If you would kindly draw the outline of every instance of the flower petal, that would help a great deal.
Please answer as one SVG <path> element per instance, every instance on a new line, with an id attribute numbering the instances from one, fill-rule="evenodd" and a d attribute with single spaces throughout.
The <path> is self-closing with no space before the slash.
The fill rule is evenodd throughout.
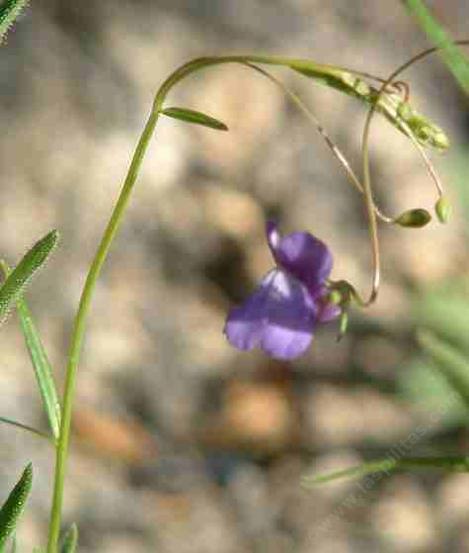
<path id="1" fill-rule="evenodd" d="M 276 224 L 269 221 L 266 226 L 267 239 L 275 259 L 279 266 L 289 272 L 304 284 L 313 295 L 328 277 L 331 271 L 333 262 L 331 252 L 324 243 L 307 232 L 295 232 L 281 238 L 278 232 Z"/>
<path id="2" fill-rule="evenodd" d="M 291 359 L 299 356 L 306 350 L 312 339 L 313 330 L 317 314 L 317 307 L 307 290 L 299 281 L 284 271 L 274 269 L 266 275 L 257 289 L 241 306 L 233 308 L 230 312 L 225 327 L 225 334 L 232 345 L 243 350 L 250 350 L 256 347 L 260 347 L 271 356 L 278 359 Z"/>

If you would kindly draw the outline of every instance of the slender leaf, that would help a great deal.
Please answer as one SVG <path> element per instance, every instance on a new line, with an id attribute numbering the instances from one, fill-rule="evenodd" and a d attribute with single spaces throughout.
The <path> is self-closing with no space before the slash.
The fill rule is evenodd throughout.
<path id="1" fill-rule="evenodd" d="M 17 308 L 25 341 L 36 376 L 37 381 L 44 406 L 54 438 L 58 440 L 60 432 L 61 409 L 50 363 L 29 309 L 23 296 L 20 296 L 17 301 Z"/>
<path id="2" fill-rule="evenodd" d="M 8 418 L 0 416 L 0 423 L 4 423 L 30 432 L 43 438 L 50 440 L 52 439 L 50 436 L 35 428 L 30 426 Z"/>
<path id="3" fill-rule="evenodd" d="M 18 17 L 21 11 L 26 7 L 30 0 L 4 0 L 0 7 L 0 44 L 4 38 L 6 34 Z"/>
<path id="4" fill-rule="evenodd" d="M 57 244 L 59 236 L 57 231 L 53 230 L 35 244 L 25 255 L 16 267 L 8 276 L 0 290 L 0 323 L 3 322 L 15 303 L 21 295 L 34 274 L 41 268 Z"/>
<path id="5" fill-rule="evenodd" d="M 423 349 L 432 359 L 435 365 L 446 379 L 453 389 L 461 398 L 469 409 L 469 360 L 453 347 L 446 342 L 438 338 L 433 334 L 425 330 L 421 330 L 418 334 L 418 340 Z"/>
<path id="6" fill-rule="evenodd" d="M 464 91 L 469 95 L 469 60 L 453 42 L 444 29 L 429 11 L 422 0 L 405 0 L 406 5 L 409 10 L 415 17 L 419 24 L 430 39 L 438 48 L 441 48 L 441 55 L 444 61 Z"/>
<path id="7" fill-rule="evenodd" d="M 216 119 L 201 112 L 185 108 L 177 107 L 170 107 L 162 110 L 161 113 L 169 117 L 187 122 L 204 126 L 217 130 L 227 131 L 228 129 L 227 125 Z"/>
<path id="8" fill-rule="evenodd" d="M 53 372 L 46 352 L 41 340 L 30 311 L 24 298 L 21 294 L 17 300 L 16 304 L 25 341 L 35 373 L 42 400 L 54 438 L 58 440 L 60 429 L 61 410 L 53 376 Z M 10 273 L 10 270 L 7 264 L 2 260 L 0 260 L 0 265 L 4 273 L 6 279 Z"/>
<path id="9" fill-rule="evenodd" d="M 392 471 L 403 470 L 426 469 L 441 469 L 451 472 L 469 472 L 469 457 L 461 456 L 455 457 L 417 457 L 396 459 L 391 457 L 366 463 L 346 469 L 325 474 L 315 475 L 303 477 L 302 483 L 305 487 L 309 487 L 343 478 L 360 478 L 369 475 L 383 472 L 387 474 Z"/>
<path id="10" fill-rule="evenodd" d="M 66 534 L 62 545 L 59 553 L 74 553 L 77 551 L 78 537 L 78 528 L 74 522 L 70 527 Z"/>
<path id="11" fill-rule="evenodd" d="M 23 473 L 20 479 L 12 491 L 0 510 L 0 552 L 3 552 L 6 543 L 11 534 L 15 531 L 18 520 L 24 509 L 26 501 L 31 489 L 33 473 L 31 464 L 28 464 Z"/>

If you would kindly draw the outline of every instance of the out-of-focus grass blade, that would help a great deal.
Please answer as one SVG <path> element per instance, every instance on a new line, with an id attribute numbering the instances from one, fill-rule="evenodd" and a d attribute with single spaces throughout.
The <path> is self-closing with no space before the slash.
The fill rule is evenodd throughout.
<path id="1" fill-rule="evenodd" d="M 161 113 L 169 117 L 181 120 L 187 122 L 202 125 L 217 130 L 227 131 L 228 129 L 227 125 L 216 119 L 201 112 L 185 108 L 177 107 L 172 107 L 161 110 Z"/>
<path id="2" fill-rule="evenodd" d="M 28 496 L 31 489 L 33 472 L 31 464 L 28 464 L 23 473 L 20 479 L 12 491 L 0 510 L 0 553 L 4 552 L 5 545 L 8 539 L 15 531 L 18 520 L 22 513 Z"/>
<path id="3" fill-rule="evenodd" d="M 424 327 L 433 334 L 443 339 L 462 353 L 469 356 L 469 281 L 453 279 L 452 281 L 428 288 L 425 292 L 417 296 L 412 307 L 412 312 L 416 327 Z"/>
<path id="4" fill-rule="evenodd" d="M 16 305 L 24 338 L 31 360 L 44 406 L 54 438 L 58 439 L 60 431 L 61 409 L 56 389 L 51 365 L 30 311 L 24 298 L 21 294 L 17 300 Z M 10 269 L 4 261 L 0 260 L 0 265 L 6 277 L 10 274 Z"/>
<path id="5" fill-rule="evenodd" d="M 414 15 L 420 25 L 435 46 L 441 48 L 441 56 L 456 79 L 465 92 L 469 95 L 469 60 L 460 50 L 449 37 L 444 29 L 431 14 L 422 0 L 405 0 L 405 3 L 410 12 Z"/>
<path id="6" fill-rule="evenodd" d="M 17 553 L 17 543 L 16 536 L 13 536 L 12 541 L 11 553 Z"/>
<path id="7" fill-rule="evenodd" d="M 0 6 L 0 43 L 2 42 L 6 34 L 17 18 L 22 10 L 26 7 L 30 0 L 4 0 Z"/>
<path id="8" fill-rule="evenodd" d="M 25 255 L 13 271 L 11 271 L 0 290 L 0 323 L 4 321 L 9 312 L 16 302 L 33 276 L 43 265 L 58 242 L 59 235 L 57 231 L 53 230 L 35 244 Z"/>
<path id="9" fill-rule="evenodd" d="M 75 523 L 73 523 L 65 535 L 63 543 L 60 550 L 60 553 L 75 553 L 77 549 L 78 539 L 78 531 L 77 527 Z"/>
<path id="10" fill-rule="evenodd" d="M 398 384 L 399 394 L 404 402 L 409 402 L 416 406 L 419 412 L 426 414 L 427 420 L 431 421 L 427 427 L 429 440 L 434 434 L 443 430 L 447 431 L 467 425 L 468 415 L 466 404 L 438 368 L 426 358 L 421 356 L 405 364 L 398 373 Z"/>
<path id="11" fill-rule="evenodd" d="M 343 478 L 358 478 L 373 474 L 382 472 L 388 474 L 392 471 L 401 470 L 428 469 L 440 469 L 451 472 L 469 472 L 469 457 L 459 456 L 455 457 L 412 457 L 397 459 L 391 458 L 387 458 L 367 463 L 346 469 L 325 474 L 306 476 L 302 478 L 302 486 L 309 487 Z"/>
<path id="12" fill-rule="evenodd" d="M 469 359 L 461 354 L 459 351 L 444 341 L 438 338 L 432 333 L 425 330 L 420 330 L 417 337 L 420 344 L 423 349 L 433 360 L 435 365 L 446 379 L 453 389 L 461 398 L 469 409 Z"/>

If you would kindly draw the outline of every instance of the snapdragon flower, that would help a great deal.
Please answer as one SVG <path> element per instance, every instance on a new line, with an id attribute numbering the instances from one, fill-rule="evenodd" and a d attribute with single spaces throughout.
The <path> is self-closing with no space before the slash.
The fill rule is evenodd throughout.
<path id="1" fill-rule="evenodd" d="M 277 359 L 293 359 L 303 354 L 311 343 L 316 324 L 332 320 L 340 314 L 340 307 L 329 301 L 329 293 L 326 282 L 331 272 L 333 262 L 331 252 L 324 243 L 307 232 L 297 232 L 281 237 L 276 224 L 270 221 L 266 225 L 267 241 L 277 266 L 267 273 L 251 296 L 239 306 L 232 308 L 228 315 L 224 331 L 229 342 L 239 350 L 250 350 L 259 347 L 270 356 Z"/>

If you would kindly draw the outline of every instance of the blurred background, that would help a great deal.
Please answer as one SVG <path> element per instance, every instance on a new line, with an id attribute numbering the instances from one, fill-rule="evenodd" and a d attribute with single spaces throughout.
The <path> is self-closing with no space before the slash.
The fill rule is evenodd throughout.
<path id="1" fill-rule="evenodd" d="M 465 452 L 467 415 L 458 398 L 420 353 L 414 329 L 425 322 L 468 350 L 469 301 L 467 293 L 468 137 L 467 101 L 436 56 L 408 72 L 414 105 L 448 131 L 453 147 L 445 156 L 433 156 L 455 206 L 455 216 L 447 227 L 435 223 L 421 231 L 382 227 L 383 281 L 379 302 L 366 312 L 353 311 L 348 335 L 338 344 L 334 324 L 320 329 L 308 354 L 294 363 L 273 362 L 259 352 L 241 353 L 231 348 L 221 334 L 227 309 L 247 296 L 272 263 L 264 238 L 265 217 L 277 218 L 284 233 L 307 229 L 328 243 L 335 256 L 334 279 L 348 278 L 364 291 L 371 284 L 369 246 L 362 204 L 318 134 L 268 80 L 237 65 L 213 68 L 187 80 L 175 90 L 167 104 L 200 109 L 228 123 L 228 134 L 165 119 L 161 121 L 145 162 L 127 216 L 97 288 L 79 373 L 73 441 L 66 492 L 65 523 L 77 522 L 80 530 L 80 552 L 157 553 L 469 552 L 469 478 L 463 474 L 398 474 L 369 481 L 343 481 L 306 490 L 299 485 L 302 475 L 342 468 L 398 451 L 414 455 Z M 35 241 L 53 227 L 62 231 L 62 245 L 27 294 L 61 385 L 71 325 L 88 266 L 116 198 L 157 87 L 179 65 L 199 55 L 231 53 L 268 53 L 312 58 L 385 76 L 428 44 L 399 2 L 287 0 L 187 1 L 114 0 L 86 1 L 34 0 L 0 50 L 0 178 L 0 252 L 14 264 Z M 421 161 L 408 140 L 376 117 L 372 135 L 372 165 L 376 199 L 393 216 L 410 207 L 432 208 L 436 197 Z M 33 460 L 36 474 L 33 493 L 19 532 L 20 552 L 45 542 L 52 482 L 53 452 L 42 440 L 0 425 L 0 495 L 5 497 L 28 460 Z M 45 429 L 47 425 L 15 314 L 1 330 L 0 414 Z M 293 73 L 278 71 L 277 75 L 303 98 L 359 171 L 361 130 L 366 111 L 358 102 Z M 455 37 L 467 37 L 468 2 L 435 0 L 427 3 Z"/>

